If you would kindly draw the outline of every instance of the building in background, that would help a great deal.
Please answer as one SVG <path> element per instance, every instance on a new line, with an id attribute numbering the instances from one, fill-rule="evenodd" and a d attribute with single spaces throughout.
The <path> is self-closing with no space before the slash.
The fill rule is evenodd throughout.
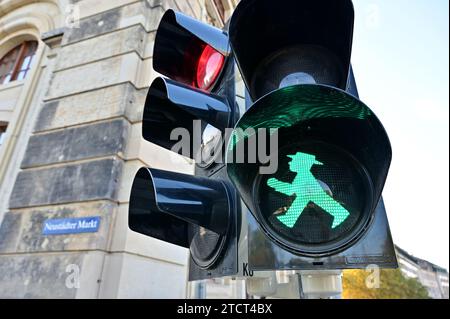
<path id="1" fill-rule="evenodd" d="M 413 256 L 397 246 L 396 249 L 399 266 L 403 274 L 408 277 L 417 279 L 428 291 L 430 297 L 436 299 L 449 299 L 449 278 L 447 270 L 422 259 Z"/>
<path id="2" fill-rule="evenodd" d="M 152 68 L 152 54 L 155 32 L 165 10 L 171 8 L 221 28 L 237 3 L 231 0 L 1 0 L 0 5 L 0 224 L 0 298 L 33 298 L 37 297 L 78 298 L 146 298 L 187 297 L 190 289 L 187 285 L 187 250 L 130 231 L 127 224 L 129 189 L 138 167 L 147 166 L 193 173 L 193 163 L 141 139 L 141 117 L 148 87 L 157 74 Z M 90 232 L 70 234 L 70 224 L 83 223 Z M 57 227 L 65 227 L 65 234 L 48 235 L 57 232 Z"/>

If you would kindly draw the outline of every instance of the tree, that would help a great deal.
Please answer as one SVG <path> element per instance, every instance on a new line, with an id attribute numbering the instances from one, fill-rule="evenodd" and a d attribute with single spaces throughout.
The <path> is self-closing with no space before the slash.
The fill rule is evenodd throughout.
<path id="1" fill-rule="evenodd" d="M 418 280 L 411 278 L 406 278 L 399 269 L 381 269 L 379 272 L 379 288 L 368 288 L 366 281 L 373 284 L 371 280 L 376 273 L 364 270 L 345 270 L 343 273 L 343 298 L 346 299 L 427 299 L 429 298 L 427 290 L 421 284 Z"/>

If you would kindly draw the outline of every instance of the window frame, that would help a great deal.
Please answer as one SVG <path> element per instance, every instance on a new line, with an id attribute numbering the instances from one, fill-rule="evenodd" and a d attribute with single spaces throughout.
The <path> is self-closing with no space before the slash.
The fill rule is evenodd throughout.
<path id="1" fill-rule="evenodd" d="M 4 55 L 0 59 L 0 65 L 3 60 L 6 57 L 12 52 L 16 50 L 19 46 L 19 52 L 14 62 L 12 69 L 11 75 L 7 83 L 4 82 L 6 77 L 1 80 L 0 85 L 10 83 L 19 80 L 24 80 L 28 72 L 31 68 L 31 64 L 36 53 L 38 44 L 37 41 L 31 40 L 27 40 L 29 41 L 24 41 L 10 50 Z M 31 61 L 28 64 L 26 69 L 22 70 L 23 63 L 27 57 L 31 57 Z M 25 71 L 24 76 L 20 79 L 18 79 L 19 74 L 23 71 Z M 34 47 L 32 54 L 28 54 L 30 49 L 33 45 Z"/>

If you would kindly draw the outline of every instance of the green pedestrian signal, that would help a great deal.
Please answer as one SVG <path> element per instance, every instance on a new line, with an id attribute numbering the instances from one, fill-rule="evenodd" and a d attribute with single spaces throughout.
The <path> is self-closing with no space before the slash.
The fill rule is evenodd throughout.
<path id="1" fill-rule="evenodd" d="M 289 196 L 295 195 L 296 197 L 292 204 L 285 214 L 276 217 L 279 221 L 291 229 L 299 218 L 304 210 L 311 201 L 333 216 L 333 222 L 331 227 L 335 228 L 345 221 L 350 214 L 343 206 L 330 196 L 311 172 L 312 165 L 322 165 L 324 164 L 316 160 L 314 155 L 306 154 L 298 151 L 295 155 L 288 155 L 291 160 L 289 163 L 289 169 L 297 174 L 292 183 L 283 182 L 275 178 L 271 178 L 267 180 L 267 185 L 279 192 Z"/>
<path id="2" fill-rule="evenodd" d="M 259 99 L 239 120 L 228 144 L 228 159 L 240 159 L 239 153 L 244 149 L 243 161 L 227 161 L 227 173 L 264 232 L 276 243 L 296 253 L 315 256 L 329 254 L 345 247 L 361 236 L 373 221 L 372 214 L 378 201 L 390 161 L 390 145 L 383 127 L 372 111 L 363 103 L 352 95 L 330 86 L 307 84 L 301 84 L 281 88 Z M 271 163 L 261 161 L 250 152 L 255 148 L 252 143 L 264 146 L 273 136 L 277 136 L 278 144 L 277 150 L 271 158 Z M 262 170 L 269 167 L 275 168 L 268 173 Z M 266 145 L 265 150 L 272 149 Z"/>

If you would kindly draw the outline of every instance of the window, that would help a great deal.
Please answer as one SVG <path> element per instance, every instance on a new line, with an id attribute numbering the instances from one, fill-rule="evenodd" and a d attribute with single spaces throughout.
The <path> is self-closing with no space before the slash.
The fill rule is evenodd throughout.
<path id="1" fill-rule="evenodd" d="M 0 123 L 0 145 L 2 145 L 6 131 L 7 125 L 5 124 Z"/>
<path id="2" fill-rule="evenodd" d="M 30 69 L 32 61 L 36 51 L 37 45 L 37 41 L 26 41 L 11 50 L 4 56 L 0 60 L 0 84 L 5 84 L 17 80 L 21 80 L 25 78 L 27 74 Z"/>

